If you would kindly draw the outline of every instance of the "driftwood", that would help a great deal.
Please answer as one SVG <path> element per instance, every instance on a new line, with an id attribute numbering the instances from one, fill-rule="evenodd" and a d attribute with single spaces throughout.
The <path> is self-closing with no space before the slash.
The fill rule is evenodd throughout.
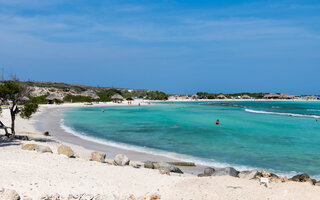
<path id="1" fill-rule="evenodd" d="M 167 162 L 171 165 L 177 166 L 181 166 L 194 167 L 196 166 L 195 163 L 189 162 Z"/>

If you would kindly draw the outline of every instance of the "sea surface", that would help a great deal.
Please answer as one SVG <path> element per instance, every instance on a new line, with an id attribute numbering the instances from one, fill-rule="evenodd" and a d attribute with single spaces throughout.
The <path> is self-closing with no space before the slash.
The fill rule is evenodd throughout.
<path id="1" fill-rule="evenodd" d="M 78 108 L 65 110 L 62 126 L 65 130 L 85 139 L 123 148 L 146 152 L 194 162 L 198 164 L 210 165 L 219 167 L 232 166 L 240 170 L 257 168 L 258 169 L 266 169 L 277 174 L 290 176 L 299 173 L 306 173 L 314 177 L 320 177 L 320 122 L 315 121 L 320 118 L 320 102 L 266 101 L 237 101 L 229 102 L 201 102 L 159 103 L 149 106 L 113 107 L 104 107 L 105 112 L 101 112 L 101 108 L 94 107 L 88 108 Z M 220 125 L 215 125 L 216 119 L 220 119 Z"/>

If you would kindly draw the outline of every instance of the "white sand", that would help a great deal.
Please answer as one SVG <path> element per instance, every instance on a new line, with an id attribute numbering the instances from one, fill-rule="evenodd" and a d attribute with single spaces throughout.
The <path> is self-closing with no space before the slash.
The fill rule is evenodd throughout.
<path id="1" fill-rule="evenodd" d="M 41 195 L 58 193 L 62 195 L 86 193 L 93 194 L 102 194 L 109 195 L 111 199 L 127 199 L 132 193 L 135 197 L 144 196 L 149 196 L 155 193 L 161 195 L 161 199 L 252 199 L 319 199 L 320 195 L 320 186 L 313 186 L 308 183 L 297 183 L 293 182 L 285 183 L 271 183 L 271 189 L 260 185 L 257 181 L 230 177 L 210 177 L 200 178 L 190 175 L 162 175 L 156 170 L 145 169 L 143 168 L 137 169 L 130 166 L 122 167 L 114 166 L 103 163 L 88 161 L 91 151 L 74 144 L 69 144 L 80 158 L 71 159 L 57 154 L 57 147 L 61 142 L 55 140 L 55 138 L 42 136 L 34 127 L 34 120 L 25 120 L 18 118 L 16 122 L 18 134 L 27 135 L 34 140 L 30 141 L 16 141 L 9 143 L 0 143 L 0 187 L 16 190 L 22 198 L 27 197 L 38 199 Z M 47 153 L 43 154 L 32 151 L 21 150 L 21 143 L 35 143 L 49 146 L 53 149 L 53 154 Z M 9 110 L 3 110 L 1 119 L 8 125 Z M 63 107 L 61 106 L 41 106 L 41 110 L 51 107 Z M 79 106 L 79 104 L 74 104 L 70 106 Z M 38 141 L 47 139 L 48 141 Z M 65 107 L 71 105 L 62 105 Z"/>

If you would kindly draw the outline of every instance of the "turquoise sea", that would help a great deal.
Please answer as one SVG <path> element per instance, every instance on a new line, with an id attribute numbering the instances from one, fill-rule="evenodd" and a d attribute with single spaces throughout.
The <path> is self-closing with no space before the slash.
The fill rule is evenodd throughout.
<path id="1" fill-rule="evenodd" d="M 83 108 L 69 109 L 64 112 L 64 118 L 62 126 L 66 129 L 82 138 L 125 148 L 152 153 L 194 162 L 201 164 L 217 166 L 234 166 L 240 170 L 253 168 L 264 169 L 283 175 L 292 175 L 298 173 L 307 173 L 315 177 L 320 176 L 320 122 L 315 121 L 320 118 L 320 102 L 267 101 L 263 102 L 253 101 L 236 101 L 231 102 L 201 102 L 159 103 L 149 106 L 115 107 L 104 107 L 105 112 L 101 112 L 101 108 Z M 220 119 L 220 125 L 215 125 L 216 119 Z"/>

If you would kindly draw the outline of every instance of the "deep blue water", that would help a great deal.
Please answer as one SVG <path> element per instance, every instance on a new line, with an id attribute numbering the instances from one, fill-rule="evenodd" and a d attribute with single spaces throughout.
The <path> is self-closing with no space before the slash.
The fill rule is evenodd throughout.
<path id="1" fill-rule="evenodd" d="M 64 125 L 73 129 L 75 133 L 95 139 L 100 142 L 112 141 L 124 147 L 164 154 L 209 165 L 223 166 L 228 165 L 243 169 L 248 168 L 268 169 L 276 173 L 289 175 L 303 172 L 315 176 L 320 175 L 320 122 L 315 122 L 320 116 L 320 102 L 247 102 L 188 102 L 171 104 L 163 103 L 149 106 L 117 107 L 105 107 L 105 113 L 101 112 L 101 108 L 81 108 L 66 110 L 64 114 Z M 216 119 L 220 119 L 220 125 L 215 125 Z M 177 124 L 178 128 L 174 128 Z"/>

